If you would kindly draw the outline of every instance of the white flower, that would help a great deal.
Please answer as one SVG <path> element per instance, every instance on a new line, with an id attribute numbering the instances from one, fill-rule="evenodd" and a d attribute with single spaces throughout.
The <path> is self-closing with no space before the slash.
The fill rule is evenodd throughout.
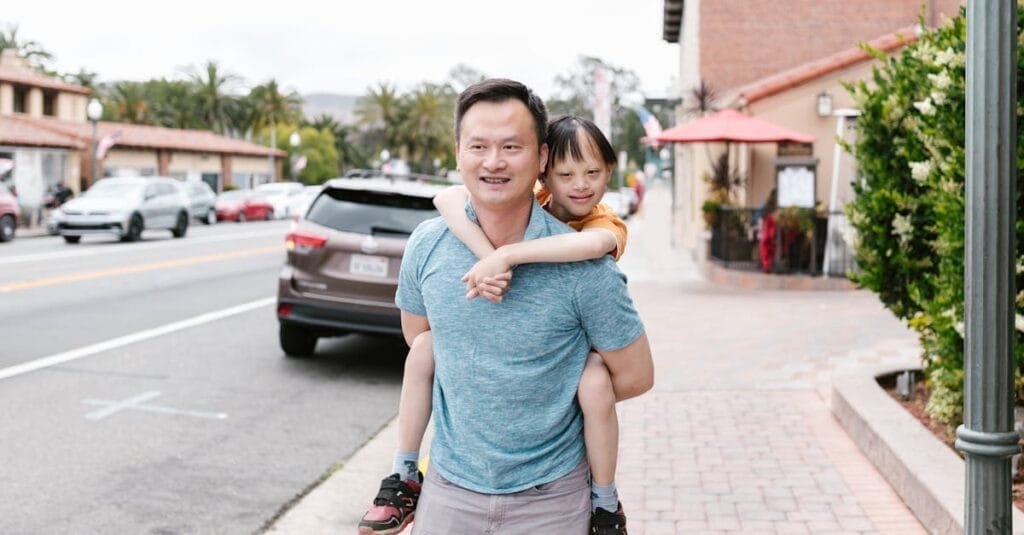
<path id="1" fill-rule="evenodd" d="M 954 330 L 958 333 L 961 338 L 965 338 L 965 325 L 963 321 L 958 321 L 953 324 Z"/>
<path id="2" fill-rule="evenodd" d="M 937 105 L 941 105 L 945 103 L 946 99 L 946 94 L 939 91 L 932 91 L 930 95 L 931 100 Z"/>
<path id="3" fill-rule="evenodd" d="M 948 47 L 946 50 L 937 52 L 935 55 L 934 62 L 935 64 L 940 66 L 952 63 L 956 58 L 956 52 L 951 48 L 953 47 Z"/>
<path id="4" fill-rule="evenodd" d="M 930 43 L 923 43 L 914 50 L 912 51 L 912 55 L 924 63 L 933 63 L 934 55 L 938 52 Z"/>
<path id="5" fill-rule="evenodd" d="M 1024 274 L 1024 256 L 1023 256 L 1019 258 L 1016 267 L 1016 274 L 1021 275 L 1019 274 Z"/>
<path id="6" fill-rule="evenodd" d="M 1015 314 L 1015 326 L 1017 330 L 1024 332 L 1024 315 L 1019 314 Z"/>
<path id="7" fill-rule="evenodd" d="M 924 115 L 930 116 L 935 114 L 936 110 L 930 98 L 926 98 L 925 100 L 919 102 L 915 102 L 913 105 L 916 109 Z"/>
<path id="8" fill-rule="evenodd" d="M 900 240 L 901 244 L 905 245 L 911 238 L 913 231 L 913 227 L 909 215 L 898 214 L 894 216 L 892 224 L 892 231 Z"/>
<path id="9" fill-rule="evenodd" d="M 943 69 L 940 73 L 936 74 L 928 74 L 927 76 L 937 89 L 944 89 L 950 86 L 952 82 L 947 70 Z"/>
<path id="10" fill-rule="evenodd" d="M 913 179 L 918 182 L 923 182 L 927 179 L 931 172 L 932 166 L 931 162 L 927 160 L 919 162 L 910 162 L 909 165 L 911 169 L 911 174 Z"/>

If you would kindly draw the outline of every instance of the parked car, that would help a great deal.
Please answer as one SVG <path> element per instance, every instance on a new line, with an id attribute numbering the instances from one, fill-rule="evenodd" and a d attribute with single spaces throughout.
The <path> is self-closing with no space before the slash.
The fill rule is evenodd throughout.
<path id="1" fill-rule="evenodd" d="M 104 178 L 96 182 L 80 197 L 70 200 L 57 210 L 56 229 L 67 243 L 78 243 L 83 235 L 98 234 L 114 235 L 124 241 L 137 241 L 145 229 L 169 229 L 175 238 L 185 237 L 189 222 L 189 206 L 188 199 L 179 181 L 164 177 L 145 177 L 137 176 Z"/>
<path id="2" fill-rule="evenodd" d="M 277 308 L 280 345 L 287 356 L 312 355 L 318 338 L 344 335 L 351 332 L 401 335 L 400 313 L 394 302 L 400 265 L 408 237 L 419 223 L 438 215 L 431 200 L 445 186 L 384 178 L 341 178 L 328 181 L 304 217 L 298 220 L 286 238 L 287 258 L 280 273 Z"/>
<path id="3" fill-rule="evenodd" d="M 601 202 L 607 205 L 620 218 L 624 220 L 628 218 L 631 214 L 631 208 L 629 195 L 624 192 L 625 188 L 622 190 L 615 190 L 609 189 L 605 191 Z"/>
<path id="4" fill-rule="evenodd" d="M 302 191 L 297 195 L 293 196 L 290 205 L 290 218 L 297 220 L 304 216 L 316 197 L 323 189 L 323 185 L 310 185 L 304 187 Z"/>
<path id="5" fill-rule="evenodd" d="M 206 182 L 200 181 L 191 181 L 183 184 L 189 199 L 189 212 L 191 217 L 198 220 L 207 225 L 213 224 L 217 222 L 217 216 L 215 206 L 216 195 L 212 188 Z"/>
<path id="6" fill-rule="evenodd" d="M 20 209 L 16 198 L 6 186 L 0 185 L 0 242 L 7 242 L 14 239 L 20 216 Z"/>
<path id="7" fill-rule="evenodd" d="M 292 199 L 303 191 L 303 184 L 296 182 L 279 182 L 262 184 L 256 187 L 256 192 L 265 194 L 267 200 L 273 205 L 274 211 L 274 215 L 278 218 L 288 218 L 291 214 L 291 205 Z"/>
<path id="8" fill-rule="evenodd" d="M 216 218 L 220 221 L 232 221 L 243 222 L 251 220 L 269 220 L 274 218 L 275 211 L 273 205 L 262 195 L 250 190 L 235 190 L 225 192 L 217 196 L 215 203 Z"/>

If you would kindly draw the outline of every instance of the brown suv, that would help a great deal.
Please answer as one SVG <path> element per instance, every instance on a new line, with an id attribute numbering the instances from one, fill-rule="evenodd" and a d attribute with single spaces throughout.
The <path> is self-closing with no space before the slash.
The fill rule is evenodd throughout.
<path id="1" fill-rule="evenodd" d="M 289 357 L 313 354 L 318 337 L 339 336 L 353 332 L 401 335 L 400 314 L 394 302 L 400 265 L 408 237 L 418 224 L 438 215 L 432 203 L 433 196 L 447 185 L 421 178 L 378 177 L 365 178 L 340 178 L 329 181 L 312 203 L 305 217 L 298 220 L 286 239 L 287 259 L 280 273 L 277 310 L 281 348 Z"/>

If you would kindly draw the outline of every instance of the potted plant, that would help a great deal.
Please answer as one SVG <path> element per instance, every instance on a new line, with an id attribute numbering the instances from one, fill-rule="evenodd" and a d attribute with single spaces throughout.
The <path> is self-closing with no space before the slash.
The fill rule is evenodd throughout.
<path id="1" fill-rule="evenodd" d="M 703 218 L 708 229 L 712 228 L 716 225 L 722 204 L 718 199 L 710 198 L 705 200 L 702 206 Z"/>

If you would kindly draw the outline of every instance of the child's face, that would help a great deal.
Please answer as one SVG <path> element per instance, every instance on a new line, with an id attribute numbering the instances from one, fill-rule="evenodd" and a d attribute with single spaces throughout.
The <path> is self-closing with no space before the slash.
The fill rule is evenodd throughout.
<path id="1" fill-rule="evenodd" d="M 581 219 L 590 213 L 594 207 L 602 198 L 614 166 L 605 163 L 590 140 L 581 135 L 581 147 L 584 161 L 577 161 L 569 157 L 557 162 L 549 162 L 549 167 L 544 176 L 544 182 L 551 194 L 550 213 L 562 221 Z"/>

